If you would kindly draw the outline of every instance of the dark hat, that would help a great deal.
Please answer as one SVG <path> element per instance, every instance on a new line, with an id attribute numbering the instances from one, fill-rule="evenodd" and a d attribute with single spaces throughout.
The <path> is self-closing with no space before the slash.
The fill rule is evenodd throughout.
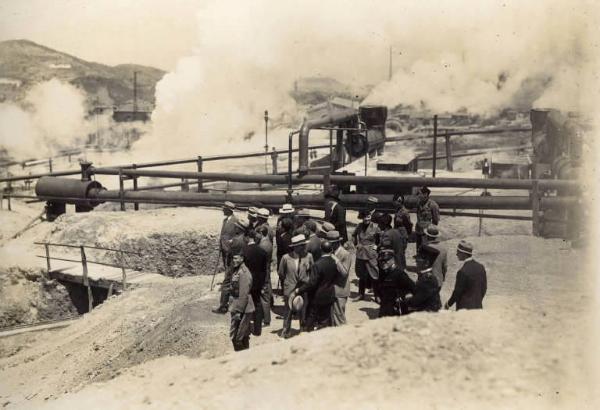
<path id="1" fill-rule="evenodd" d="M 431 223 L 427 228 L 425 232 L 426 236 L 430 237 L 431 238 L 435 238 L 439 237 L 440 234 L 439 231 L 435 225 L 431 225 Z"/>
<path id="2" fill-rule="evenodd" d="M 386 226 L 391 224 L 392 220 L 392 216 L 386 213 L 380 213 L 377 217 L 377 222 L 382 224 Z"/>
<path id="3" fill-rule="evenodd" d="M 339 200 L 339 188 L 336 186 L 331 186 L 325 193 L 324 195 L 327 199 L 327 197 L 332 198 Z"/>
<path id="4" fill-rule="evenodd" d="M 332 252 L 332 244 L 328 240 L 324 240 L 321 244 L 321 248 L 322 252 L 327 254 Z"/>
<path id="5" fill-rule="evenodd" d="M 294 247 L 302 245 L 303 245 L 307 244 L 305 235 L 301 234 L 294 236 L 291 239 L 290 247 Z"/>
<path id="6" fill-rule="evenodd" d="M 237 209 L 234 203 L 229 201 L 225 201 L 223 205 L 223 208 L 227 208 L 233 210 Z"/>
<path id="7" fill-rule="evenodd" d="M 399 203 L 402 204 L 405 202 L 404 196 L 401 194 L 395 194 L 393 198 L 393 202 Z"/>
<path id="8" fill-rule="evenodd" d="M 382 256 L 386 254 L 390 254 L 394 255 L 395 254 L 394 250 L 388 247 L 383 247 L 378 250 L 379 255 Z"/>
<path id="9" fill-rule="evenodd" d="M 462 240 L 461 240 L 457 247 L 457 250 L 460 252 L 470 255 L 472 255 L 473 251 L 473 245 L 469 242 Z"/>
<path id="10" fill-rule="evenodd" d="M 333 231 L 328 231 L 326 234 L 325 239 L 330 242 L 338 242 L 342 240 L 342 239 L 339 232 L 336 230 L 331 230 Z"/>
<path id="11" fill-rule="evenodd" d="M 304 222 L 304 226 L 310 231 L 312 232 L 316 232 L 318 229 L 317 224 L 314 220 L 310 220 L 310 219 Z"/>
<path id="12" fill-rule="evenodd" d="M 431 191 L 427 186 L 423 186 L 420 190 L 420 192 L 426 194 L 430 194 L 431 192 Z"/>

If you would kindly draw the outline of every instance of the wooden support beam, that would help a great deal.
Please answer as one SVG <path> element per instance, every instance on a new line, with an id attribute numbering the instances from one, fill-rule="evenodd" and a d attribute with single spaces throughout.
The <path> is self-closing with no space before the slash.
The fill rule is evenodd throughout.
<path id="1" fill-rule="evenodd" d="M 530 196 L 532 208 L 532 234 L 539 237 L 541 229 L 540 208 L 540 194 L 538 181 L 534 180 L 532 184 L 532 188 L 530 192 Z"/>
<path id="2" fill-rule="evenodd" d="M 453 171 L 453 163 L 452 152 L 450 136 L 445 136 L 445 141 L 446 161 L 446 167 L 448 171 Z"/>

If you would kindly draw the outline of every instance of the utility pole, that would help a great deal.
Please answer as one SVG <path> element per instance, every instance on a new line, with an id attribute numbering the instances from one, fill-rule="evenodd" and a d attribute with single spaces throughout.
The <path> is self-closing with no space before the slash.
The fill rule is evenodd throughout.
<path id="1" fill-rule="evenodd" d="M 268 174 L 268 158 L 269 154 L 268 147 L 268 121 L 269 119 L 268 114 L 268 110 L 264 111 L 265 131 L 265 147 L 264 145 L 265 151 L 265 174 Z"/>

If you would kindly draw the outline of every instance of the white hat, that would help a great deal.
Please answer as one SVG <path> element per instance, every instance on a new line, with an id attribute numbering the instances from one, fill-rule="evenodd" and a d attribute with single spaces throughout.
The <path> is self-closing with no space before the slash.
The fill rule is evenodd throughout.
<path id="1" fill-rule="evenodd" d="M 279 209 L 279 213 L 282 214 L 287 214 L 292 213 L 295 211 L 293 206 L 291 205 L 293 204 L 285 203 L 287 204 L 283 204 L 283 206 Z"/>
<path id="2" fill-rule="evenodd" d="M 306 244 L 306 237 L 302 233 L 291 238 L 291 244 L 288 246 L 293 247 Z"/>
<path id="3" fill-rule="evenodd" d="M 268 209 L 264 208 L 260 208 L 259 210 L 258 208 L 257 216 L 263 218 L 268 219 L 270 215 L 270 213 Z"/>

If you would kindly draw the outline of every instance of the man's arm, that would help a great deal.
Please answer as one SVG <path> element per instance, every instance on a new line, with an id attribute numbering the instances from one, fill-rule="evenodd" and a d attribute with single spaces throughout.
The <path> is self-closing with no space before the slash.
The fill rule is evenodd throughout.
<path id="1" fill-rule="evenodd" d="M 232 306 L 232 313 L 237 313 L 242 314 L 245 312 L 252 283 L 251 275 L 247 274 L 248 272 L 245 274 L 240 274 L 239 283 L 239 295 L 235 300 Z M 242 269 L 242 267 L 239 268 Z"/>
<path id="2" fill-rule="evenodd" d="M 466 288 L 466 279 L 465 275 L 462 270 L 459 270 L 457 274 L 454 290 L 450 298 L 447 303 L 447 307 L 451 307 L 457 300 L 461 298 Z"/>
<path id="3" fill-rule="evenodd" d="M 483 270 L 483 276 L 482 281 L 483 279 L 482 290 L 482 298 L 486 295 L 487 289 L 487 274 L 484 267 Z"/>

